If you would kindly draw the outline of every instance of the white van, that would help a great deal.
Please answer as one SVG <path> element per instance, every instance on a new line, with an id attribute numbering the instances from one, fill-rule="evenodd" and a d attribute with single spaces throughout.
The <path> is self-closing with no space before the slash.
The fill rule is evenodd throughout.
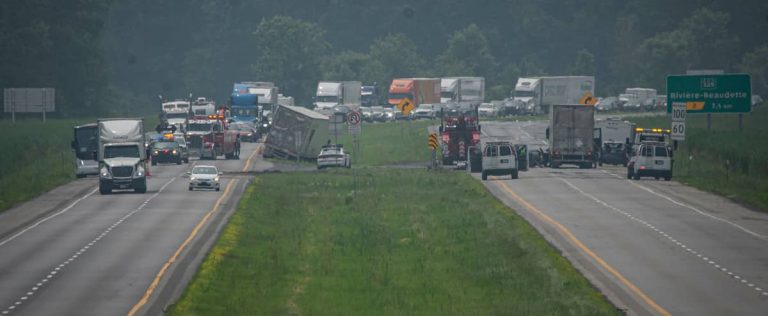
<path id="1" fill-rule="evenodd" d="M 643 142 L 637 148 L 634 153 L 627 166 L 627 178 L 638 180 L 642 177 L 653 177 L 657 180 L 662 177 L 667 181 L 671 180 L 672 174 L 672 150 L 667 143 L 659 142 Z"/>
<path id="2" fill-rule="evenodd" d="M 484 146 L 482 160 L 482 179 L 487 180 L 487 175 L 510 175 L 512 179 L 518 179 L 518 170 L 516 153 L 512 144 L 508 142 L 487 142 Z"/>

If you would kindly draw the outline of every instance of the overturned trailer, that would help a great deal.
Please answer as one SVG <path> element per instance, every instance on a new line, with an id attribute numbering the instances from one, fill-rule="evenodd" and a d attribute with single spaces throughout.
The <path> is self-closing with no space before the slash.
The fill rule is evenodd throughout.
<path id="1" fill-rule="evenodd" d="M 329 130 L 329 121 L 328 116 L 305 108 L 297 106 L 279 105 L 276 110 L 273 117 L 272 125 L 266 137 L 265 142 L 264 157 L 271 157 L 275 156 L 285 158 L 294 158 L 298 156 L 299 158 L 313 160 L 317 158 L 322 146 L 326 144 L 330 141 Z"/>

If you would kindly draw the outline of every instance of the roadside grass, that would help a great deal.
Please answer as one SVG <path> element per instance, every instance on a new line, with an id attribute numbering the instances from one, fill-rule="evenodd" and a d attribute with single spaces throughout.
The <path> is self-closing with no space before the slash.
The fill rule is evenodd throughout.
<path id="1" fill-rule="evenodd" d="M 440 125 L 439 120 L 419 120 L 415 121 L 401 121 L 382 123 L 363 123 L 361 133 L 359 137 L 360 145 L 360 153 L 352 156 L 353 166 L 376 166 L 424 162 L 426 164 L 431 158 L 427 143 L 428 127 Z M 339 143 L 344 144 L 346 150 L 353 154 L 353 143 L 352 136 L 346 133 L 339 138 Z"/>
<path id="2" fill-rule="evenodd" d="M 743 114 L 743 132 L 738 132 L 738 116 L 734 114 L 713 115 L 711 130 L 706 129 L 706 115 L 688 115 L 686 122 L 686 140 L 679 143 L 678 149 L 675 153 L 673 175 L 675 179 L 703 190 L 714 192 L 763 211 L 768 211 L 768 136 L 768 103 L 754 107 L 753 113 Z M 668 115 L 651 117 L 635 117 L 626 119 L 637 123 L 639 127 L 658 127 L 669 128 L 671 123 Z"/>
<path id="3" fill-rule="evenodd" d="M 93 119 L 49 119 L 44 123 L 38 119 L 30 119 L 18 120 L 14 125 L 8 120 L 0 120 L 0 147 L 3 153 L 0 157 L 0 212 L 74 179 L 74 155 L 70 147 L 73 136 L 72 126 L 96 121 Z M 147 126 L 155 126 L 150 124 L 151 116 L 147 121 Z"/>
<path id="4" fill-rule="evenodd" d="M 619 313 L 588 282 L 527 223 L 486 191 L 482 184 L 464 173 L 368 168 L 361 170 L 331 170 L 323 172 L 270 174 L 259 175 L 248 189 L 226 229 L 179 301 L 170 307 L 170 315 L 397 315 L 406 314 L 429 315 L 611 315 Z"/>

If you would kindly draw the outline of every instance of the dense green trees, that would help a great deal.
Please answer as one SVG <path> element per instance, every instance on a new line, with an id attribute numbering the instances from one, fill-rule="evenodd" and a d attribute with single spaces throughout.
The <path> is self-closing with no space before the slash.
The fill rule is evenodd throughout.
<path id="1" fill-rule="evenodd" d="M 309 104 L 317 80 L 360 80 L 386 86 L 393 77 L 465 75 L 485 75 L 490 98 L 506 97 L 518 76 L 595 74 L 599 95 L 613 94 L 628 86 L 647 86 L 663 90 L 665 75 L 693 69 L 719 69 L 752 73 L 756 93 L 767 94 L 765 67 L 766 32 L 768 28 L 768 0 L 643 0 L 609 1 L 591 0 L 495 1 L 478 3 L 470 1 L 356 0 L 289 1 L 245 0 L 26 0 L 5 0 L 0 3 L 0 79 L 1 87 L 56 86 L 60 112 L 66 115 L 156 111 L 158 93 L 170 98 L 184 97 L 191 93 L 226 101 L 233 81 L 276 81 L 282 92 L 296 96 L 300 104 Z"/>

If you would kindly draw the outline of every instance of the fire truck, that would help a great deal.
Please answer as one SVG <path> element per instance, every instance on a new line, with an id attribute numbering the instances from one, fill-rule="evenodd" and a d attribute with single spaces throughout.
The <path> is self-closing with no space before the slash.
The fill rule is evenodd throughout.
<path id="1" fill-rule="evenodd" d="M 447 166 L 452 165 L 459 169 L 466 169 L 468 164 L 471 172 L 480 172 L 482 168 L 482 150 L 480 147 L 481 130 L 476 106 L 461 106 L 461 107 L 448 110 L 441 110 L 441 121 L 440 130 L 442 141 L 442 159 L 443 165 Z"/>
<path id="2" fill-rule="evenodd" d="M 229 130 L 229 110 L 225 107 L 221 107 L 215 114 L 195 116 L 189 120 L 185 136 L 188 144 L 189 156 L 204 159 L 216 159 L 223 154 L 226 159 L 239 159 L 240 151 L 240 142 L 238 132 L 233 130 Z"/>

